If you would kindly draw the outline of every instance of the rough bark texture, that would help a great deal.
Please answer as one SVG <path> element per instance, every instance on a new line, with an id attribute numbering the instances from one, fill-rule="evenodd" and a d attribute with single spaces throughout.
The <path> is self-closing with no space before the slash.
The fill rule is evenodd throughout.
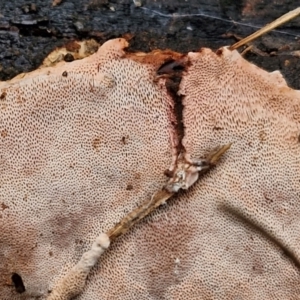
<path id="1" fill-rule="evenodd" d="M 244 37 L 256 30 L 255 26 L 260 27 L 290 10 L 296 8 L 300 3 L 295 0 L 264 1 L 250 0 L 239 1 L 227 0 L 161 0 L 157 1 L 145 0 L 64 0 L 60 1 L 46 0 L 37 0 L 33 1 L 23 0 L 2 0 L 0 4 L 0 80 L 7 80 L 20 73 L 35 69 L 43 60 L 48 53 L 56 47 L 63 45 L 73 39 L 79 40 L 93 38 L 102 43 L 108 39 L 125 35 L 132 37 L 130 50 L 150 51 L 156 48 L 168 48 L 181 52 L 186 52 L 204 47 L 209 47 L 215 49 L 225 45 L 234 43 L 236 39 L 227 37 L 229 32 Z M 300 69 L 299 54 L 300 44 L 299 39 L 300 17 L 279 30 L 282 32 L 272 32 L 256 42 L 256 46 L 267 55 L 263 56 L 253 53 L 247 53 L 246 58 L 269 71 L 279 69 L 292 87 L 300 89 L 300 83 L 297 75 Z"/>

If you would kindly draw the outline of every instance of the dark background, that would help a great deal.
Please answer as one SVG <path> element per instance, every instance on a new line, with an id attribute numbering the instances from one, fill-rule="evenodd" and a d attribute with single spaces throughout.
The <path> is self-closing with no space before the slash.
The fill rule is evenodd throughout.
<path id="1" fill-rule="evenodd" d="M 0 80 L 7 80 L 22 72 L 31 71 L 40 65 L 47 54 L 57 47 L 63 45 L 72 40 L 79 40 L 92 38 L 101 43 L 108 39 L 122 36 L 131 37 L 130 44 L 130 51 L 149 51 L 157 48 L 164 49 L 168 48 L 183 53 L 205 47 L 216 49 L 222 46 L 232 44 L 237 41 L 232 35 L 244 37 L 252 33 L 265 24 L 272 21 L 288 11 L 300 6 L 300 0 L 279 0 L 275 1 L 261 0 L 137 0 L 63 0 L 54 7 L 53 3 L 58 0 L 37 0 L 33 1 L 21 0 L 1 0 L 0 5 Z M 300 89 L 300 17 L 270 33 L 255 42 L 256 51 L 246 53 L 245 58 L 270 71 L 279 69 L 292 87 Z"/>

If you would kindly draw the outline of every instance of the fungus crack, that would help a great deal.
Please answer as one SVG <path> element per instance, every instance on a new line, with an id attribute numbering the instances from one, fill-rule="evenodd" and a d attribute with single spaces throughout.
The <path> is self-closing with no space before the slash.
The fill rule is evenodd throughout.
<path id="1" fill-rule="evenodd" d="M 26 289 L 25 288 L 22 278 L 19 274 L 15 273 L 13 273 L 11 277 L 11 279 L 15 287 L 17 293 L 24 293 Z"/>

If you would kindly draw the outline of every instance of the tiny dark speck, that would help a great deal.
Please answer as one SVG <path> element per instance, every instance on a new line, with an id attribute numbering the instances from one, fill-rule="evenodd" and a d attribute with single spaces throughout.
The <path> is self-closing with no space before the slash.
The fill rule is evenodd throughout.
<path id="1" fill-rule="evenodd" d="M 73 55 L 71 53 L 67 53 L 64 57 L 64 61 L 68 62 L 72 62 L 74 59 Z"/>
<path id="2" fill-rule="evenodd" d="M 62 76 L 67 77 L 68 75 L 67 71 L 64 71 L 62 74 Z"/>
<path id="3" fill-rule="evenodd" d="M 133 188 L 134 187 L 130 184 L 128 184 L 126 188 L 126 190 L 132 190 Z"/>
<path id="4" fill-rule="evenodd" d="M 213 129 L 214 130 L 218 131 L 219 130 L 223 130 L 223 128 L 222 127 L 214 126 Z"/>

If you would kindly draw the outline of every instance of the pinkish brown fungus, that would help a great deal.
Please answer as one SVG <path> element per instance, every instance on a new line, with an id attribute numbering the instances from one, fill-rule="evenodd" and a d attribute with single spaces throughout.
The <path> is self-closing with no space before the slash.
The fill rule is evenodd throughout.
<path id="1" fill-rule="evenodd" d="M 184 56 L 170 52 L 159 54 L 159 64 L 152 57 L 143 54 L 129 55 L 123 52 L 128 43 L 121 38 L 104 43 L 98 52 L 80 61 L 58 63 L 54 68 L 43 68 L 0 84 L 0 131 L 5 133 L 0 136 L 0 202 L 5 209 L 0 210 L 0 299 L 66 299 L 82 291 L 77 300 L 111 299 L 297 299 L 300 293 L 300 277 L 299 273 L 300 183 L 300 92 L 289 89 L 279 72 L 268 73 L 249 63 L 236 52 L 223 47 L 218 56 L 208 49 Z M 232 143 L 232 147 L 217 167 L 184 193 L 180 193 L 172 200 L 113 243 L 89 274 L 85 286 L 73 271 L 76 264 L 84 270 L 84 281 L 88 272 L 84 268 L 96 259 L 109 245 L 108 237 L 100 233 L 106 232 L 137 206 L 163 187 L 167 181 L 164 171 L 168 168 L 173 176 L 168 184 L 179 184 L 179 188 L 188 188 L 196 179 L 200 167 L 206 167 L 201 160 L 214 146 Z M 184 107 L 182 114 L 184 130 L 181 153 L 178 152 L 179 138 L 175 129 L 176 117 L 173 100 L 165 86 L 166 78 L 156 76 L 159 65 L 177 60 L 185 60 L 185 69 L 179 89 Z M 76 287 L 72 292 L 59 288 L 61 281 Z M 18 291 L 12 274 L 18 274 Z"/>

